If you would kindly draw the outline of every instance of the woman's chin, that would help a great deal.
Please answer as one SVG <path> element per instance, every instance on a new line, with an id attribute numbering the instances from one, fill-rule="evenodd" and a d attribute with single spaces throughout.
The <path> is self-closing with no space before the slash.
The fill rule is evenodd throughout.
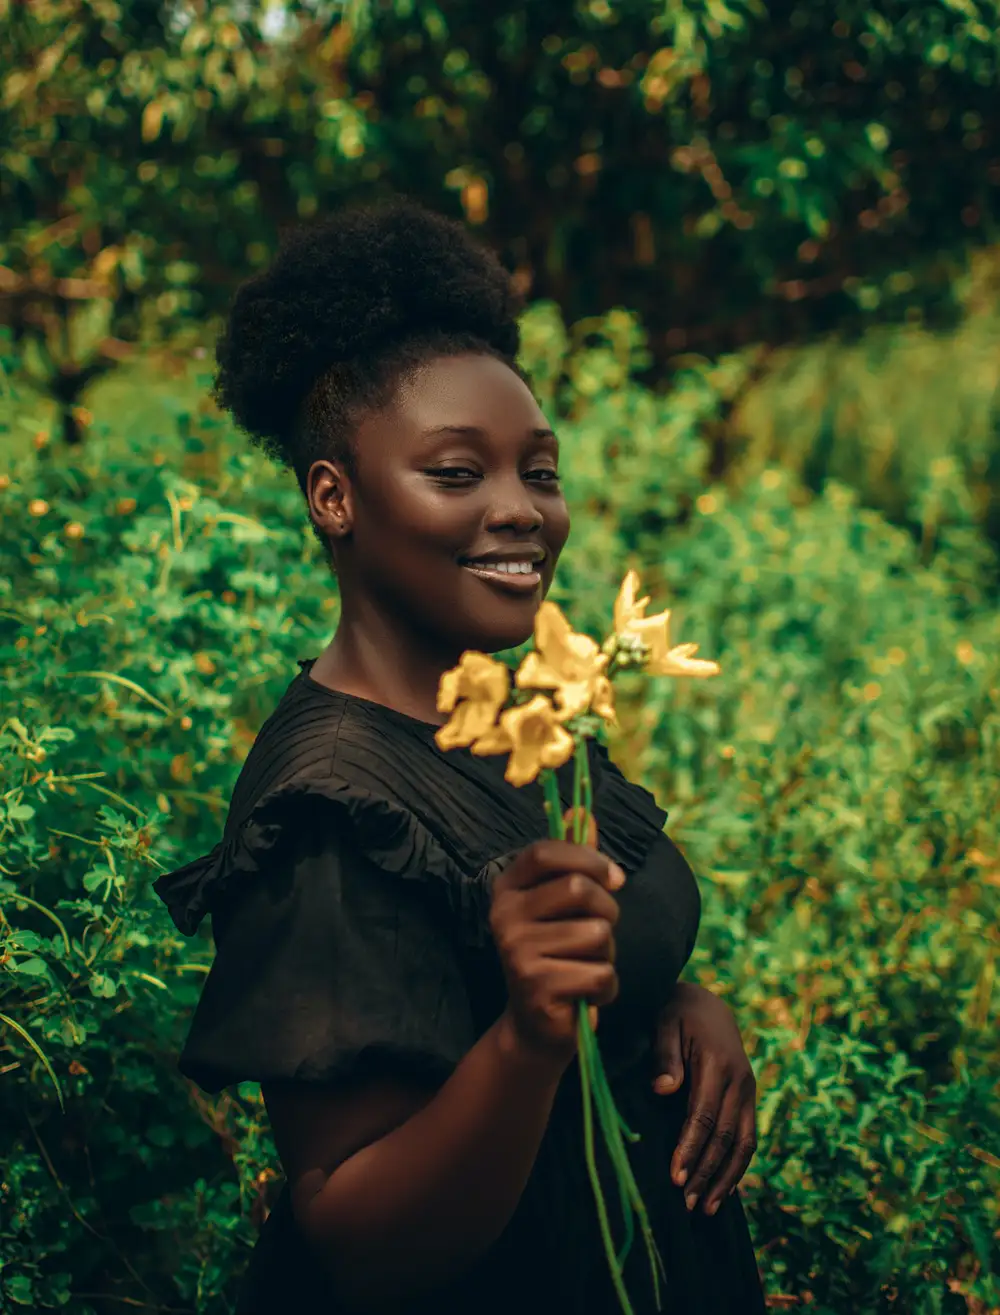
<path id="1" fill-rule="evenodd" d="M 483 636 L 479 642 L 466 645 L 466 649 L 471 649 L 493 655 L 519 648 L 531 638 L 534 629 L 530 628 L 526 630 L 522 629 L 516 632 L 495 633 L 488 636 Z"/>
<path id="2" fill-rule="evenodd" d="M 466 613 L 461 646 L 466 650 L 494 653 L 519 647 L 533 636 L 535 617 L 542 599 L 539 591 L 535 596 L 515 600 L 499 599 L 486 608 L 480 606 Z"/>

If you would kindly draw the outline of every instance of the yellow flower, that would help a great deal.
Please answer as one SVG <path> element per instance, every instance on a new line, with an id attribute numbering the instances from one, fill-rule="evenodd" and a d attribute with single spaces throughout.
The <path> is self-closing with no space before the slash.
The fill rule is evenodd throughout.
<path id="1" fill-rule="evenodd" d="M 436 732 L 435 739 L 440 749 L 445 750 L 469 746 L 495 726 L 498 714 L 507 700 L 510 684 L 509 672 L 506 666 L 482 653 L 470 651 L 464 653 L 457 667 L 444 673 L 439 684 L 437 707 L 440 712 L 452 714 L 450 720 Z"/>
<path id="2" fill-rule="evenodd" d="M 611 682 L 604 672 L 609 659 L 589 637 L 574 632 L 556 604 L 543 601 L 536 616 L 535 627 L 535 649 L 526 656 L 515 677 L 518 688 L 554 690 L 560 720 L 565 721 L 591 710 L 609 722 L 615 721 Z"/>
<path id="3" fill-rule="evenodd" d="M 670 645 L 670 609 L 649 617 L 644 616 L 650 600 L 647 596 L 638 600 L 639 576 L 633 569 L 625 576 L 614 607 L 614 629 L 619 638 L 638 641 L 648 652 L 644 670 L 650 675 L 705 677 L 717 675 L 721 669 L 715 661 L 694 658 L 698 644 Z"/>
<path id="4" fill-rule="evenodd" d="M 542 695 L 538 695 L 525 704 L 509 708 L 501 715 L 499 723 L 473 744 L 472 752 L 479 756 L 508 752 L 510 756 L 504 778 L 514 786 L 522 786 L 534 780 L 542 768 L 556 768 L 567 762 L 574 752 L 574 740 L 561 724 L 560 718 L 549 699 Z"/>

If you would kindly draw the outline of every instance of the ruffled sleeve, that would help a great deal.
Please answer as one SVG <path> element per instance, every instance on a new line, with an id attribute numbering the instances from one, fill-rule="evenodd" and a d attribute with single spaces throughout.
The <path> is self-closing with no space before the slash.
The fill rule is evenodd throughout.
<path id="1" fill-rule="evenodd" d="M 158 879 L 153 886 L 182 934 L 193 936 L 206 914 L 219 904 L 228 889 L 248 874 L 273 867 L 296 834 L 297 816 L 315 816 L 322 811 L 331 830 L 351 837 L 355 849 L 388 873 L 430 881 L 458 909 L 466 899 L 461 887 L 473 884 L 414 814 L 396 802 L 332 774 L 320 777 L 307 773 L 292 776 L 254 800 L 247 809 L 231 811 L 222 841 L 208 854 Z"/>
<path id="2" fill-rule="evenodd" d="M 439 1083 L 445 1079 L 476 1039 L 464 982 L 457 926 L 440 894 L 452 889 L 447 856 L 399 809 L 326 786 L 320 791 L 286 787 L 261 803 L 209 856 L 159 880 L 156 888 L 179 928 L 189 935 L 210 911 L 217 948 L 179 1064 L 181 1071 L 209 1093 L 241 1081 L 265 1082 L 286 1079 L 323 1083 L 372 1076 L 407 1076 Z"/>

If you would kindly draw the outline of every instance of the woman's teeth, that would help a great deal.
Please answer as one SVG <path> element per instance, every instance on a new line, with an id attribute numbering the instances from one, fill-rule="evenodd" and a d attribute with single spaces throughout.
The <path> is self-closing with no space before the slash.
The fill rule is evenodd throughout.
<path id="1" fill-rule="evenodd" d="M 466 564 L 476 569 L 505 574 L 533 574 L 536 570 L 536 564 L 528 561 L 471 561 Z"/>

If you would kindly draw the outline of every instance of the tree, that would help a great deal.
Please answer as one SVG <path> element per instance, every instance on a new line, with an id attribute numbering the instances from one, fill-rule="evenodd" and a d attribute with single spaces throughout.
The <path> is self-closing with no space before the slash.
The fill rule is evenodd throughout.
<path id="1" fill-rule="evenodd" d="M 953 277 L 966 244 L 995 236 L 1000 157 L 994 114 L 1000 37 L 997 0 L 878 0 L 788 0 L 765 7 L 760 0 L 539 0 L 526 7 L 495 0 L 384 0 L 362 4 L 244 1 L 239 5 L 110 0 L 0 0 L 0 40 L 11 53 L 0 112 L 4 240 L 0 248 L 0 307 L 32 365 L 67 406 L 67 438 L 76 437 L 72 409 L 85 383 L 143 338 L 167 334 L 221 312 L 235 283 L 268 260 L 282 226 L 345 203 L 401 190 L 466 219 L 497 247 L 529 296 L 556 300 L 571 320 L 623 303 L 643 315 L 657 362 L 690 348 L 708 353 L 887 317 L 941 315 L 950 306 Z"/>

